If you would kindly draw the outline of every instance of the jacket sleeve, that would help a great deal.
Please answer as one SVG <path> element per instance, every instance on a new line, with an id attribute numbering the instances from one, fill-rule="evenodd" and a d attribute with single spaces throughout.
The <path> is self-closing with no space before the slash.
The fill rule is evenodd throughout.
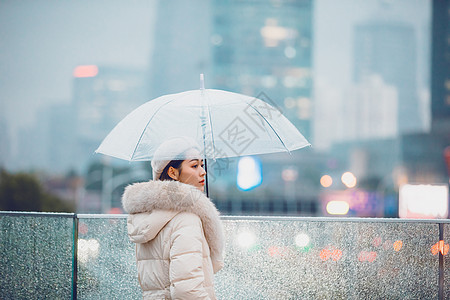
<path id="1" fill-rule="evenodd" d="M 177 216 L 177 220 L 174 226 L 171 237 L 170 258 L 169 277 L 170 275 L 170 290 L 172 299 L 210 299 L 204 285 L 203 256 L 202 245 L 203 233 L 202 224 L 200 218 L 194 214 L 188 213 L 184 213 Z"/>

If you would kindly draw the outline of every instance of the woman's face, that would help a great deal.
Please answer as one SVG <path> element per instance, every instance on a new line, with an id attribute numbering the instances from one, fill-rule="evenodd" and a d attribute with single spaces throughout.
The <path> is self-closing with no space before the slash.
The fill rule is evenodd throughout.
<path id="1" fill-rule="evenodd" d="M 189 184 L 197 188 L 203 192 L 204 191 L 205 179 L 206 172 L 203 167 L 203 160 L 199 159 L 187 159 L 182 162 L 181 166 L 181 170 L 178 175 L 178 181 L 183 182 L 181 183 Z"/>

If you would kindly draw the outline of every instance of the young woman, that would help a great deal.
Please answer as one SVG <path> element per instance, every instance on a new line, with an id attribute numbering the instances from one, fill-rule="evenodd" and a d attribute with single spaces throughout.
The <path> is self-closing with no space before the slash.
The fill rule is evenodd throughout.
<path id="1" fill-rule="evenodd" d="M 219 214 L 213 203 L 203 193 L 206 173 L 204 169 L 198 146 L 191 140 L 187 138 L 173 138 L 160 145 L 156 151 L 152 161 L 153 175 L 154 181 L 133 184 L 126 188 L 122 200 L 124 209 L 129 214 L 127 223 L 129 236 L 132 242 L 136 243 L 136 256 L 139 282 L 142 289 L 144 299 L 216 299 L 213 286 L 213 275 L 223 267 L 222 253 L 223 249 L 223 232 Z"/>

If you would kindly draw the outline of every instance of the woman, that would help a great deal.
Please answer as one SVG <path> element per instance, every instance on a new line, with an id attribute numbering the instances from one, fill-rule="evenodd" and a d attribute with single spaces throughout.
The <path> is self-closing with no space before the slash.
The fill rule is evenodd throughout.
<path id="1" fill-rule="evenodd" d="M 124 209 L 128 214 L 128 233 L 132 242 L 136 243 L 136 256 L 139 282 L 142 289 L 144 299 L 216 299 L 213 287 L 213 275 L 223 267 L 222 253 L 223 247 L 223 233 L 219 214 L 213 203 L 203 193 L 206 172 L 203 168 L 203 164 L 198 146 L 191 140 L 187 138 L 175 138 L 165 142 L 158 147 L 152 161 L 153 175 L 154 181 L 133 184 L 126 188 L 122 200 Z"/>

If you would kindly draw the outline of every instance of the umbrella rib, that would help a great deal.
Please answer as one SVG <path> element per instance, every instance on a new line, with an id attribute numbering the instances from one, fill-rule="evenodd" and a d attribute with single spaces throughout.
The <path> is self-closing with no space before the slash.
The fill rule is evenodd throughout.
<path id="1" fill-rule="evenodd" d="M 247 103 L 262 119 L 266 122 L 275 134 L 282 144 L 285 149 L 290 153 L 290 150 L 288 149 L 283 141 L 276 131 L 274 129 L 268 120 L 254 107 L 253 106 L 251 103 Z"/>
<path id="2" fill-rule="evenodd" d="M 170 103 L 176 100 L 177 99 L 173 99 L 171 100 L 170 100 L 160 106 L 151 117 L 144 128 L 137 143 L 136 144 L 135 148 L 132 155 L 130 159 L 130 161 L 132 161 L 139 145 L 145 132 L 149 125 L 149 124 L 157 113 L 165 106 Z"/>
<path id="3" fill-rule="evenodd" d="M 209 106 L 209 101 L 207 101 L 208 114 L 210 127 L 211 133 L 211 139 L 213 155 L 213 159 L 215 160 L 215 143 L 213 129 L 211 114 L 210 105 Z M 206 153 L 205 154 L 206 156 Z"/>

